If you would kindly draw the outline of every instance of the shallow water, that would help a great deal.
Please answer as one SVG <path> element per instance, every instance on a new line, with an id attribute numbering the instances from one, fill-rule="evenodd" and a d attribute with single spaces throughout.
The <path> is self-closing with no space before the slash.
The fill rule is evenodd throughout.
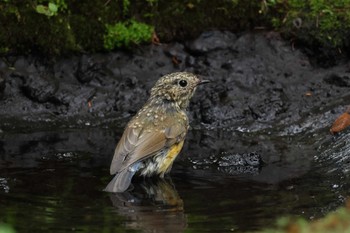
<path id="1" fill-rule="evenodd" d="M 349 157 L 349 133 L 335 138 L 322 131 L 308 135 L 278 136 L 270 132 L 262 133 L 251 133 L 199 130 L 190 130 L 184 149 L 174 165 L 170 177 L 164 180 L 157 179 L 135 180 L 132 191 L 121 194 L 111 194 L 101 191 L 110 180 L 109 165 L 115 145 L 121 135 L 121 129 L 116 131 L 107 127 L 100 128 L 76 129 L 21 133 L 0 133 L 0 222 L 10 223 L 19 232 L 173 232 L 247 232 L 272 226 L 276 218 L 286 215 L 302 216 L 309 219 L 315 219 L 342 205 L 349 194 L 350 181 L 348 177 Z M 262 167 L 238 167 L 220 163 L 231 155 L 255 152 L 261 155 L 264 162 Z"/>

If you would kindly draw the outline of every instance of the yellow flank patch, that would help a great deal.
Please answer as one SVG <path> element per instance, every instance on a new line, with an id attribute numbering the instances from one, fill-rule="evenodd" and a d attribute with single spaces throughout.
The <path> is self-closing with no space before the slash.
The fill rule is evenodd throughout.
<path id="1" fill-rule="evenodd" d="M 175 144 L 172 146 L 170 148 L 167 154 L 159 167 L 158 173 L 163 174 L 167 171 L 168 168 L 173 162 L 181 150 L 183 146 L 184 141 L 180 141 L 182 142 Z"/>

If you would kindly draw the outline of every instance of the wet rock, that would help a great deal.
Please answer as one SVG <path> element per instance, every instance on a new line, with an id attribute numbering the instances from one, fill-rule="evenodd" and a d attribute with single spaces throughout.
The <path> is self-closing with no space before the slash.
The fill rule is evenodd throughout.
<path id="1" fill-rule="evenodd" d="M 183 45 L 179 43 L 175 43 L 175 44 L 167 46 L 166 50 L 164 51 L 165 53 L 171 60 L 175 68 L 176 67 L 184 67 L 187 57 L 187 55 L 184 50 L 184 45 Z"/>
<path id="2" fill-rule="evenodd" d="M 308 58 L 300 50 L 294 49 L 276 33 L 244 33 L 238 37 L 230 32 L 212 31 L 203 34 L 195 40 L 183 43 L 173 43 L 140 47 L 132 52 L 121 51 L 105 54 L 92 54 L 58 60 L 53 64 L 49 64 L 37 58 L 31 57 L 13 57 L 7 63 L 1 62 L 1 70 L 10 70 L 6 76 L 6 88 L 3 92 L 4 97 L 0 103 L 0 113 L 13 116 L 28 115 L 32 116 L 32 121 L 39 119 L 42 114 L 55 115 L 55 119 L 63 120 L 67 117 L 86 117 L 91 119 L 100 116 L 97 121 L 101 123 L 110 121 L 107 116 L 120 117 L 129 117 L 136 112 L 148 98 L 150 89 L 161 76 L 171 72 L 186 71 L 193 72 L 206 79 L 212 80 L 211 84 L 199 87 L 191 102 L 188 113 L 194 127 L 201 127 L 201 123 L 205 123 L 205 127 L 216 129 L 252 131 L 264 130 L 278 126 L 281 135 L 287 132 L 294 134 L 309 130 L 311 126 L 319 129 L 335 120 L 328 117 L 321 121 L 316 120 L 325 112 L 336 107 L 347 99 L 350 83 L 347 65 L 340 65 L 326 70 L 312 67 Z"/>
<path id="3" fill-rule="evenodd" d="M 262 162 L 261 155 L 256 152 L 250 152 L 252 153 L 234 154 L 230 154 L 224 153 L 224 154 L 217 162 L 218 170 L 227 174 L 233 175 L 244 174 L 259 174 L 260 168 L 262 166 Z"/>
<path id="4" fill-rule="evenodd" d="M 5 83 L 5 78 L 3 74 L 4 73 L 0 71 L 0 100 L 3 99 L 4 95 L 5 87 L 6 86 Z"/>
<path id="5" fill-rule="evenodd" d="M 82 83 L 87 83 L 94 79 L 94 78 L 98 77 L 98 72 L 100 69 L 100 65 L 91 57 L 89 57 L 85 55 L 83 55 L 79 61 L 76 75 L 78 80 Z"/>
<path id="6" fill-rule="evenodd" d="M 251 174 L 255 174 L 255 175 L 259 174 L 259 169 L 258 167 L 250 166 L 245 166 L 237 165 L 239 166 L 223 167 L 219 167 L 218 170 L 226 174 L 233 175 Z"/>
<path id="7" fill-rule="evenodd" d="M 125 81 L 125 85 L 129 88 L 135 88 L 138 84 L 138 79 L 134 76 L 130 77 L 127 77 Z"/>
<path id="8" fill-rule="evenodd" d="M 140 109 L 148 97 L 146 90 L 143 86 L 139 81 L 139 80 L 134 77 L 127 77 L 125 81 L 126 82 L 121 82 L 115 90 L 119 90 L 115 93 L 115 100 L 114 109 L 119 112 L 134 114 Z"/>
<path id="9" fill-rule="evenodd" d="M 233 33 L 227 32 L 215 31 L 211 31 L 209 32 L 205 32 L 200 35 L 197 39 L 191 42 L 187 43 L 186 48 L 192 53 L 197 54 L 201 54 L 212 51 L 213 50 L 221 49 L 222 50 L 226 49 L 230 49 L 237 38 L 236 37 Z"/>
<path id="10" fill-rule="evenodd" d="M 272 121 L 281 114 L 287 110 L 287 104 L 284 97 L 282 92 L 274 91 L 276 90 L 266 89 L 266 93 L 259 93 L 261 94 L 251 96 L 252 100 L 248 101 L 252 104 L 248 107 L 251 112 L 253 118 L 258 120 L 261 121 Z M 265 96 L 262 99 L 261 96 Z"/>
<path id="11" fill-rule="evenodd" d="M 230 154 L 222 156 L 218 162 L 218 166 L 220 167 L 239 166 L 251 166 L 258 167 L 262 165 L 262 161 L 261 156 L 259 153 L 255 152 L 250 152 L 252 153 L 234 154 Z"/>
<path id="12" fill-rule="evenodd" d="M 54 101 L 58 103 L 58 104 L 67 105 L 67 106 L 73 101 L 74 97 L 74 93 L 72 93 L 69 89 L 65 89 L 61 87 L 57 90 L 57 91 L 54 97 Z"/>
<path id="13" fill-rule="evenodd" d="M 241 166 L 245 165 L 245 161 L 242 156 L 243 155 L 235 154 L 234 155 L 230 155 L 222 157 L 218 164 L 220 167 L 235 166 Z"/>
<path id="14" fill-rule="evenodd" d="M 261 166 L 262 164 L 262 159 L 260 154 L 256 152 L 252 152 L 250 153 L 246 153 L 242 155 L 243 158 L 247 165 L 254 166 Z"/>
<path id="15" fill-rule="evenodd" d="M 350 87 L 350 80 L 349 76 L 339 76 L 338 74 L 334 74 L 334 73 L 330 75 L 329 76 L 324 78 L 324 81 L 328 84 L 333 85 L 339 87 Z"/>
<path id="16" fill-rule="evenodd" d="M 54 81 L 48 77 L 44 77 L 43 75 L 35 74 L 29 74 L 28 76 L 24 78 L 25 80 L 23 86 L 23 91 L 26 96 L 34 101 L 42 103 L 47 101 L 51 98 L 52 98 L 55 93 L 57 89 L 57 86 L 56 86 Z"/>
<path id="17" fill-rule="evenodd" d="M 185 62 L 186 62 L 186 66 L 191 67 L 193 67 L 195 64 L 195 58 L 192 56 L 187 56 Z"/>

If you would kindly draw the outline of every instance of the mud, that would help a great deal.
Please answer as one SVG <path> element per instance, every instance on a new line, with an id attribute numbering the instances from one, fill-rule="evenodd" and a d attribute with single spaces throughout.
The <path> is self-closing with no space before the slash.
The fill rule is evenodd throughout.
<path id="1" fill-rule="evenodd" d="M 60 127 L 80 127 L 110 124 L 124 124 L 126 120 L 138 110 L 148 97 L 149 90 L 159 77 L 167 73 L 184 70 L 196 73 L 213 81 L 211 85 L 207 85 L 199 88 L 188 111 L 194 128 L 203 124 L 209 128 L 219 128 L 242 131 L 255 131 L 278 127 L 284 135 L 328 127 L 338 114 L 344 110 L 350 99 L 350 88 L 349 67 L 347 63 L 326 69 L 315 67 L 311 64 L 309 58 L 300 51 L 294 49 L 287 41 L 283 41 L 277 33 L 269 32 L 249 33 L 238 35 L 228 32 L 213 31 L 204 33 L 195 40 L 183 43 L 175 43 L 141 47 L 132 52 L 118 51 L 112 53 L 75 56 L 54 61 L 45 61 L 32 57 L 3 57 L 0 63 L 1 72 L 0 85 L 0 126 L 2 130 L 31 129 L 56 125 Z M 306 118 L 312 121 L 303 126 Z"/>

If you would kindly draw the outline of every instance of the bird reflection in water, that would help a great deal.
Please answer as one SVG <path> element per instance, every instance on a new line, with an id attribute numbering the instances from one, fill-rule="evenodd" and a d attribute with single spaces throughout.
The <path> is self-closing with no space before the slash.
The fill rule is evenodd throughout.
<path id="1" fill-rule="evenodd" d="M 133 184 L 134 186 L 133 190 L 120 193 L 116 193 L 110 194 L 110 196 L 113 206 L 117 208 L 117 213 L 125 217 L 126 217 L 125 224 L 126 228 L 136 230 L 141 230 L 142 232 L 163 233 L 169 233 L 173 232 L 179 233 L 184 232 L 187 225 L 186 217 L 184 213 L 183 205 L 183 201 L 178 194 L 170 178 L 163 179 L 158 178 L 154 179 L 145 179 Z"/>

